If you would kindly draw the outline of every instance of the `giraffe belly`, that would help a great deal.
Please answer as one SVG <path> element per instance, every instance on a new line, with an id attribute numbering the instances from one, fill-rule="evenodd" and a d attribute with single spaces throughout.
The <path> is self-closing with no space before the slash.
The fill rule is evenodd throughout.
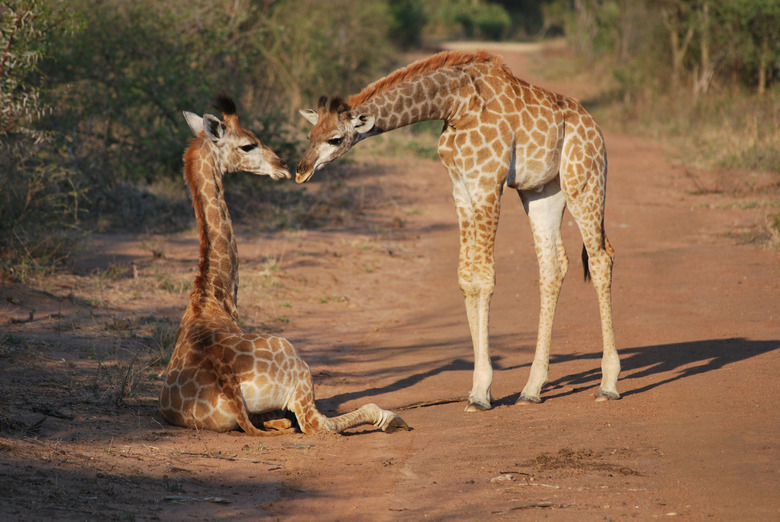
<path id="1" fill-rule="evenodd" d="M 537 190 L 541 191 L 543 187 L 558 175 L 560 155 L 552 154 L 540 159 L 528 158 L 524 155 L 517 157 L 513 155 L 506 181 L 508 187 L 519 190 Z"/>
<path id="2" fill-rule="evenodd" d="M 241 389 L 248 411 L 252 413 L 262 413 L 275 410 L 286 409 L 289 401 L 290 392 L 283 386 L 264 380 L 260 382 L 254 381 L 246 381 L 241 383 Z"/>

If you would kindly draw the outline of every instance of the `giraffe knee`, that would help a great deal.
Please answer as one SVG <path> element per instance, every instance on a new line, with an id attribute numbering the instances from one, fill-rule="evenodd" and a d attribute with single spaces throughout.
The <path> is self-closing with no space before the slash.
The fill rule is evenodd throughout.
<path id="1" fill-rule="evenodd" d="M 459 287 L 464 297 L 469 297 L 492 296 L 495 286 L 495 272 L 492 271 L 484 273 L 458 274 Z"/>
<path id="2" fill-rule="evenodd" d="M 592 277 L 595 282 L 602 282 L 611 280 L 612 272 L 613 258 L 607 251 L 603 250 L 597 255 L 589 257 L 587 266 L 590 277 Z"/>
<path id="3" fill-rule="evenodd" d="M 604 240 L 604 248 L 612 263 L 614 263 L 615 253 L 615 251 L 608 240 L 605 235 Z"/>
<path id="4" fill-rule="evenodd" d="M 568 258 L 565 252 L 559 252 L 559 263 L 561 278 L 562 281 L 567 274 L 568 270 Z"/>

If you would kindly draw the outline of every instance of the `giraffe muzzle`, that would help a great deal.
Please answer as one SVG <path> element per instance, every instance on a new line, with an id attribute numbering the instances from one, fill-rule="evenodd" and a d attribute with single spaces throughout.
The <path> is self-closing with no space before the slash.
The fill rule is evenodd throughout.
<path id="1" fill-rule="evenodd" d="M 308 182 L 314 174 L 314 168 L 308 169 L 304 164 L 299 164 L 299 165 L 296 171 L 296 183 L 300 184 Z"/>
<path id="2" fill-rule="evenodd" d="M 290 179 L 291 177 L 290 171 L 288 165 L 283 160 L 279 160 L 278 164 L 274 167 L 274 175 L 272 176 L 275 180 L 286 179 Z"/>

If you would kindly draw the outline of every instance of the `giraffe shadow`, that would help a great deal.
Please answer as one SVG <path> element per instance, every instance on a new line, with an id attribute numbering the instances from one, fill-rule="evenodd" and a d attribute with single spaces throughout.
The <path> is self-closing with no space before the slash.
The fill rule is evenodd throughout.
<path id="1" fill-rule="evenodd" d="M 470 371 L 473 367 L 473 363 L 469 361 L 459 358 L 455 358 L 449 362 L 404 377 L 387 385 L 369 388 L 357 391 L 342 393 L 326 398 L 318 399 L 317 402 L 325 404 L 327 409 L 334 411 L 341 405 L 354 399 L 364 399 L 389 393 L 412 387 L 417 384 L 429 378 L 443 373 L 461 371 Z"/>
<path id="2" fill-rule="evenodd" d="M 755 341 L 744 338 L 728 338 L 634 347 L 620 350 L 622 370 L 619 383 L 622 397 L 638 395 L 673 382 L 710 372 L 717 371 L 739 362 L 780 349 L 780 340 Z M 543 400 L 590 392 L 598 388 L 601 378 L 600 360 L 601 351 L 582 354 L 551 355 L 551 373 L 557 373 L 555 366 L 582 359 L 594 361 L 588 370 L 563 376 L 547 383 L 542 390 Z M 334 410 L 341 404 L 356 399 L 362 399 L 410 388 L 429 378 L 442 373 L 473 370 L 473 360 L 456 358 L 432 367 L 428 366 L 386 385 L 336 395 L 321 400 Z M 530 367 L 531 358 L 520 364 L 504 367 L 501 356 L 492 357 L 497 379 L 502 379 L 501 374 Z M 493 400 L 496 406 L 514 404 L 520 394 L 519 388 L 515 393 Z M 409 347 L 415 350 L 424 350 L 425 346 Z"/>
<path id="3" fill-rule="evenodd" d="M 729 338 L 645 346 L 619 350 L 622 370 L 619 384 L 622 398 L 638 395 L 673 382 L 710 372 L 720 370 L 727 366 L 780 349 L 780 340 L 756 341 L 743 338 Z M 547 383 L 542 390 L 543 400 L 584 393 L 597 389 L 601 382 L 600 352 L 593 353 L 551 356 L 551 366 L 579 359 L 594 359 L 592 369 L 564 376 Z M 520 391 L 495 401 L 502 405 L 513 404 L 520 395 Z"/>

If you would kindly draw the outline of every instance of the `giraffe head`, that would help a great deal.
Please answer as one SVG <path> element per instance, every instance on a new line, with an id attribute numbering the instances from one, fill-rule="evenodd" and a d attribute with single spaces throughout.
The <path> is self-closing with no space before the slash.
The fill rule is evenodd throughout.
<path id="1" fill-rule="evenodd" d="M 329 104 L 326 96 L 322 96 L 319 100 L 317 111 L 310 109 L 298 111 L 304 118 L 314 125 L 309 134 L 309 144 L 300 162 L 296 172 L 296 183 L 304 183 L 310 180 L 315 172 L 330 162 L 342 156 L 361 140 L 376 133 L 374 116 L 367 114 L 360 114 L 353 111 L 342 99 L 337 97 L 332 99 Z"/>
<path id="2" fill-rule="evenodd" d="M 216 162 L 217 168 L 224 174 L 234 172 L 246 172 L 258 175 L 267 175 L 276 180 L 291 177 L 287 165 L 268 147 L 263 144 L 256 135 L 239 124 L 234 101 L 227 95 L 221 94 L 216 97 L 214 105 L 223 115 L 223 121 L 210 114 L 206 114 L 202 117 L 187 111 L 182 113 L 195 136 L 203 139 L 208 146 Z"/>

